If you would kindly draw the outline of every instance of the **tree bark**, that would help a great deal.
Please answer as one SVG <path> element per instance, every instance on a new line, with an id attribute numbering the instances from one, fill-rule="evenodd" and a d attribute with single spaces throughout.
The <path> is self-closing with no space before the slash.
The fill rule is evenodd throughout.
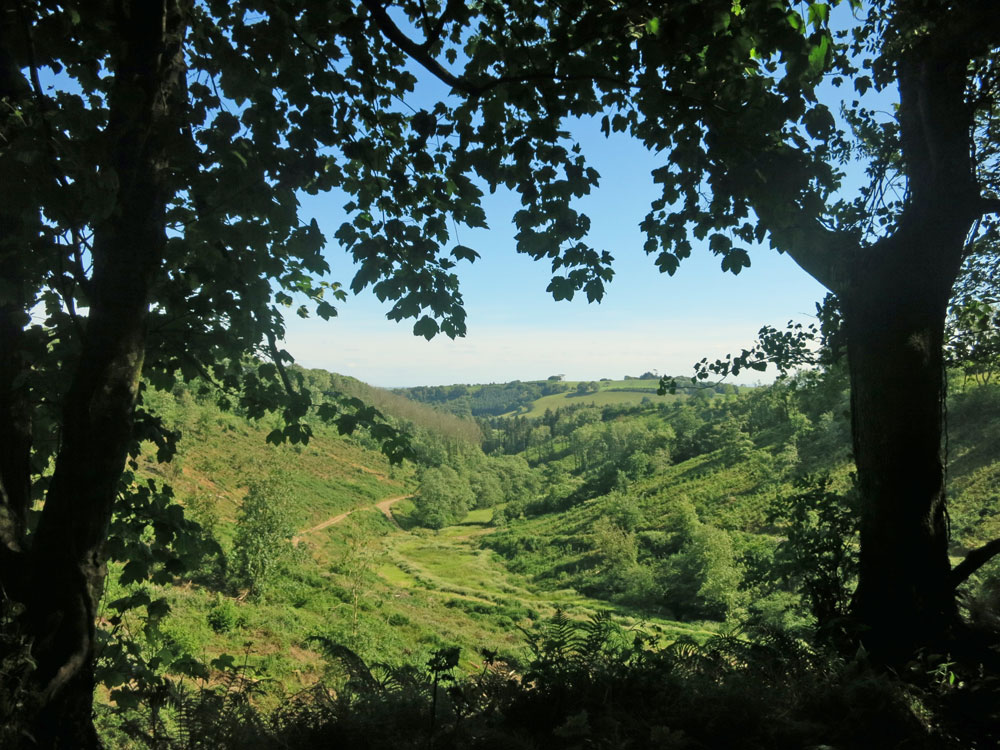
<path id="1" fill-rule="evenodd" d="M 169 157 L 172 140 L 179 131 L 177 100 L 183 90 L 184 65 L 181 47 L 186 21 L 186 0 L 120 3 L 118 22 L 121 46 L 113 57 L 115 73 L 105 134 L 106 156 L 103 166 L 118 178 L 117 198 L 110 216 L 94 226 L 89 312 L 83 335 L 82 349 L 63 407 L 60 445 L 43 512 L 29 552 L 30 586 L 24 623 L 31 640 L 37 701 L 27 726 L 39 747 L 83 749 L 100 747 L 93 724 L 95 608 L 103 588 L 105 569 L 102 552 L 132 433 L 133 413 L 143 362 L 150 286 L 163 257 L 166 238 L 165 209 L 172 188 Z"/>
<path id="2" fill-rule="evenodd" d="M 920 646 L 943 643 L 958 618 L 948 555 L 948 535 L 941 450 L 944 388 L 941 350 L 947 293 L 928 295 L 928 285 L 949 285 L 897 263 L 869 263 L 865 279 L 842 302 L 848 345 L 854 454 L 862 503 L 859 583 L 853 606 L 862 627 L 861 640 L 878 661 L 891 664 L 903 662 Z M 889 254 L 899 256 L 892 248 L 881 248 Z M 905 246 L 899 238 L 892 245 Z"/>
<path id="3" fill-rule="evenodd" d="M 977 215 L 979 194 L 972 163 L 972 111 L 965 99 L 968 52 L 960 47 L 927 44 L 904 55 L 898 64 L 900 95 L 900 138 L 910 193 L 893 234 L 855 256 L 847 288 L 839 290 L 846 329 L 851 391 L 853 445 L 862 504 L 859 583 L 854 602 L 864 645 L 879 661 L 895 665 L 907 659 L 920 647 L 944 646 L 958 620 L 950 562 L 942 451 L 944 391 L 943 342 L 946 312 L 952 286 L 959 271 L 966 238 Z"/>
<path id="4" fill-rule="evenodd" d="M 0 178 L 5 184 L 0 192 L 0 284 L 4 285 L 0 299 L 0 561 L 0 570 L 13 568 L 12 563 L 22 549 L 30 504 L 31 415 L 29 401 L 27 344 L 24 329 L 29 317 L 26 311 L 30 306 L 23 271 L 23 250 L 30 238 L 30 230 L 22 213 L 23 203 L 12 199 L 16 194 L 34 198 L 22 175 L 6 171 Z M 12 109 L 26 110 L 31 93 L 30 87 L 21 72 L 15 51 L 19 46 L 14 31 L 17 27 L 17 12 L 4 4 L 0 9 L 0 100 L 6 103 L 0 115 L 0 148 L 6 153 L 22 147 L 25 115 L 16 116 Z M 0 574 L 0 583 L 8 590 L 16 582 L 5 580 Z M 0 614 L 7 605 L 0 599 Z"/>

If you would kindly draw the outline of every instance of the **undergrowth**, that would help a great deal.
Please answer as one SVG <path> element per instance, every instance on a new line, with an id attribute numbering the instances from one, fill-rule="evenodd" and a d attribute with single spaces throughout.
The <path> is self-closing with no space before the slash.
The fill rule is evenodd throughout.
<path id="1" fill-rule="evenodd" d="M 167 682 L 124 718 L 109 708 L 102 718 L 106 738 L 116 746 L 166 750 L 339 747 L 363 750 L 490 749 L 660 748 L 667 750 L 734 748 L 778 750 L 811 747 L 850 748 L 948 748 L 993 747 L 1000 736 L 988 733 L 997 716 L 996 686 L 970 675 L 956 677 L 957 665 L 935 656 L 913 664 L 907 679 L 871 669 L 861 654 L 848 661 L 780 630 L 732 630 L 701 643 L 686 638 L 661 646 L 640 628 L 625 628 L 604 613 L 579 622 L 560 612 L 525 633 L 531 656 L 524 664 L 511 663 L 486 650 L 479 654 L 480 669 L 470 676 L 458 673 L 459 649 L 441 648 L 422 667 L 367 664 L 348 648 L 323 638 L 315 639 L 329 661 L 326 680 L 285 698 L 274 712 L 258 710 L 253 695 L 260 684 L 245 666 L 230 663 L 220 679 L 194 689 Z M 975 722 L 965 728 L 940 725 L 934 717 L 961 700 L 981 711 Z"/>

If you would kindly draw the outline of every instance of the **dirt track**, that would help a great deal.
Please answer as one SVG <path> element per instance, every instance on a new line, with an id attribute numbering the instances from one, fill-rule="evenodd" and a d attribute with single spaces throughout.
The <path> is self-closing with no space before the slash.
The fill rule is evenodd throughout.
<path id="1" fill-rule="evenodd" d="M 404 495 L 383 500 L 375 504 L 375 507 L 383 513 L 396 527 L 402 529 L 394 517 L 391 511 L 392 506 L 401 501 L 413 497 L 413 495 Z"/>
<path id="2" fill-rule="evenodd" d="M 291 540 L 293 545 L 297 544 L 304 536 L 340 523 L 350 515 L 357 510 L 362 510 L 362 507 L 357 509 L 336 515 L 310 528 L 298 532 Z M 412 497 L 412 495 L 403 495 L 385 499 L 380 501 L 373 506 L 385 515 L 397 528 L 401 528 L 391 513 L 391 507 L 395 504 L 404 500 Z"/>

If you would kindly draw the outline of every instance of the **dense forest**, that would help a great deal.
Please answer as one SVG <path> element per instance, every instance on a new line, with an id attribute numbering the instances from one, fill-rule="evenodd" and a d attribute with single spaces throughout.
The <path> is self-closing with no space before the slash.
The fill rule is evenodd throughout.
<path id="1" fill-rule="evenodd" d="M 594 746 L 615 747 L 990 746 L 998 692 L 992 432 L 998 281 L 1000 22 L 993 0 L 690 0 L 668 1 L 411 0 L 74 2 L 0 1 L 0 727 L 5 745 L 92 750 L 106 744 L 162 746 Z M 548 265 L 553 300 L 602 301 L 615 270 L 615 255 L 591 241 L 592 218 L 580 210 L 602 179 L 574 126 L 583 118 L 649 152 L 633 166 L 656 185 L 636 243 L 670 277 L 697 251 L 736 276 L 766 249 L 785 254 L 827 293 L 814 326 L 764 327 L 750 348 L 695 365 L 695 383 L 647 373 L 628 379 L 429 387 L 412 394 L 445 407 L 442 411 L 332 375 L 299 369 L 284 344 L 294 318 L 334 319 L 349 293 L 368 290 L 420 338 L 467 334 L 462 270 L 481 256 L 461 238 L 489 227 L 487 194 L 507 196 L 515 251 Z M 700 383 L 772 365 L 787 379 L 754 391 Z M 317 194 L 344 202 L 340 227 L 325 233 L 303 205 Z M 329 242 L 351 255 L 350 279 L 334 278 Z"/>

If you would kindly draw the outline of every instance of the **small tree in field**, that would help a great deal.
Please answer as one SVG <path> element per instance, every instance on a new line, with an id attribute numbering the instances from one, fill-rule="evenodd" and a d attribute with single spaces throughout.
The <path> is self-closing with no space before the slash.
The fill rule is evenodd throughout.
<path id="1" fill-rule="evenodd" d="M 797 582 L 824 638 L 839 636 L 838 628 L 845 623 L 844 618 L 849 614 L 851 597 L 858 570 L 858 499 L 855 491 L 840 494 L 831 489 L 829 476 L 806 476 L 798 482 L 799 494 L 779 499 L 772 509 L 770 521 L 778 525 L 785 537 L 778 547 L 776 558 L 778 575 Z"/>
<path id="2" fill-rule="evenodd" d="M 484 508 L 493 507 L 504 500 L 503 489 L 499 478 L 484 465 L 469 475 L 468 482 L 473 494 L 476 508 Z"/>
<path id="3" fill-rule="evenodd" d="M 359 616 L 362 598 L 367 597 L 371 590 L 372 582 L 376 577 L 374 571 L 377 563 L 384 554 L 384 549 L 376 534 L 369 528 L 355 524 L 346 531 L 346 544 L 342 555 L 334 570 L 346 578 L 350 595 L 351 623 L 351 634 L 356 637 L 358 633 Z"/>
<path id="4" fill-rule="evenodd" d="M 262 479 L 252 481 L 237 520 L 238 527 L 233 546 L 236 582 L 249 589 L 250 595 L 257 598 L 265 595 L 280 564 L 291 552 L 290 538 L 295 531 L 289 518 L 291 489 L 287 479 L 275 472 Z"/>

